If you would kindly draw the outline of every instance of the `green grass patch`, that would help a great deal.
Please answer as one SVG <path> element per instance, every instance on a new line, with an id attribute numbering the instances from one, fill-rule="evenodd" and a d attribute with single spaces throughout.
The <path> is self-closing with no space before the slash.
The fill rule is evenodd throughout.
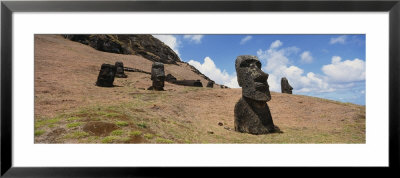
<path id="1" fill-rule="evenodd" d="M 78 117 L 69 117 L 67 120 L 67 121 L 71 122 L 81 119 Z"/>
<path id="2" fill-rule="evenodd" d="M 175 143 L 171 140 L 162 138 L 157 138 L 156 141 L 158 143 Z"/>
<path id="3" fill-rule="evenodd" d="M 117 138 L 119 137 L 113 136 L 108 136 L 104 138 L 103 138 L 101 142 L 104 143 L 111 143 L 119 139 Z"/>
<path id="4" fill-rule="evenodd" d="M 129 135 L 134 136 L 139 136 L 143 133 L 140 131 L 133 131 L 129 133 L 131 134 Z"/>
<path id="5" fill-rule="evenodd" d="M 34 133 L 35 136 L 39 136 L 45 133 L 45 131 L 43 130 L 36 130 Z"/>
<path id="6" fill-rule="evenodd" d="M 73 122 L 75 123 L 70 123 L 66 125 L 68 129 L 69 128 L 72 128 L 77 127 L 81 125 L 81 122 Z"/>
<path id="7" fill-rule="evenodd" d="M 66 135 L 65 138 L 76 139 L 88 137 L 90 135 L 86 132 L 81 131 L 77 131 Z"/>
<path id="8" fill-rule="evenodd" d="M 138 123 L 137 126 L 141 128 L 147 128 L 148 127 L 146 123 Z"/>
<path id="9" fill-rule="evenodd" d="M 111 135 L 114 136 L 119 136 L 123 135 L 124 131 L 122 130 L 115 130 L 111 132 Z"/>
<path id="10" fill-rule="evenodd" d="M 147 139 L 151 139 L 154 138 L 154 135 L 152 134 L 146 134 L 143 136 Z"/>
<path id="11" fill-rule="evenodd" d="M 36 127 L 34 128 L 39 128 L 45 126 L 53 125 L 54 127 L 54 125 L 59 123 L 60 119 L 61 118 L 55 117 L 57 118 L 45 119 L 44 119 L 36 121 L 34 126 Z"/>
<path id="12" fill-rule="evenodd" d="M 122 121 L 117 121 L 115 124 L 119 126 L 128 126 L 129 125 L 128 122 Z"/>

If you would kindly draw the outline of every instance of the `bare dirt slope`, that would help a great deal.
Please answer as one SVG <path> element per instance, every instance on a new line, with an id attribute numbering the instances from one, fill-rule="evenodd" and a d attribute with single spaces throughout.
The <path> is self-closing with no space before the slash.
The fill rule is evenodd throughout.
<path id="1" fill-rule="evenodd" d="M 272 100 L 268 103 L 275 124 L 279 126 L 284 133 L 264 135 L 253 135 L 235 132 L 233 128 L 233 109 L 235 104 L 241 96 L 241 89 L 202 88 L 179 86 L 165 82 L 165 91 L 158 92 L 145 90 L 151 85 L 150 75 L 137 72 L 126 72 L 128 78 L 116 78 L 114 82 L 116 87 L 109 88 L 97 87 L 95 84 L 101 63 L 108 63 L 113 64 L 117 61 L 122 61 L 125 67 L 131 67 L 150 72 L 152 62 L 140 56 L 115 54 L 98 51 L 86 45 L 70 41 L 56 35 L 35 35 L 35 143 L 365 143 L 365 106 L 356 105 L 300 95 L 291 95 L 272 92 Z M 200 79 L 205 87 L 207 81 L 192 71 L 186 63 L 165 64 L 165 73 L 174 75 L 178 79 L 196 80 Z"/>

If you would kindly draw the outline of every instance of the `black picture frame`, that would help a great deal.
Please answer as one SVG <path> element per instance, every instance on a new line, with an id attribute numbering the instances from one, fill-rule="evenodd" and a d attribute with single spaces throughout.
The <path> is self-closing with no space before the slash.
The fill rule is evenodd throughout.
<path id="1" fill-rule="evenodd" d="M 399 46 L 400 40 L 400 0 L 379 1 L 375 0 L 353 1 L 331 1 L 321 0 L 315 1 L 311 0 L 295 1 L 268 1 L 262 1 L 2 1 L 1 4 L 1 175 L 5 177 L 121 177 L 144 176 L 154 176 L 177 175 L 181 171 L 176 168 L 146 168 L 114 167 L 99 167 L 51 168 L 27 168 L 13 167 L 12 162 L 12 69 L 12 22 L 13 12 L 112 12 L 145 11 L 176 12 L 195 11 L 207 12 L 217 11 L 234 12 L 238 11 L 251 12 L 261 12 L 268 11 L 279 12 L 283 11 L 304 12 L 326 12 L 389 12 L 389 97 L 389 149 L 389 167 L 370 169 L 372 168 L 363 169 L 363 171 L 379 170 L 390 172 L 399 168 L 399 136 L 400 130 L 399 124 L 400 110 L 399 106 L 400 96 L 400 87 L 399 83 L 400 79 L 400 50 Z M 219 171 L 216 174 L 194 168 L 184 168 L 186 173 L 191 175 L 226 174 L 237 174 L 231 170 Z M 266 172 L 265 168 L 255 169 L 250 170 L 254 173 Z M 292 171 L 279 170 L 280 175 L 291 174 Z M 308 169 L 300 171 L 296 168 L 297 173 L 308 173 Z M 340 175 L 335 171 L 330 171 L 330 175 Z"/>

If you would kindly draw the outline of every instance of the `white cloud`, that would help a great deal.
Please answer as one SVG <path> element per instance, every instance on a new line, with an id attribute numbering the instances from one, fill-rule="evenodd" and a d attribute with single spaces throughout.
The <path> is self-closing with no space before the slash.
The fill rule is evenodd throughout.
<path id="1" fill-rule="evenodd" d="M 307 51 L 305 51 L 300 55 L 301 59 L 301 62 L 306 63 L 311 63 L 313 59 L 312 54 L 311 56 L 311 52 Z"/>
<path id="2" fill-rule="evenodd" d="M 242 37 L 240 44 L 242 45 L 246 43 L 248 41 L 252 39 L 252 36 L 247 36 L 243 38 Z"/>
<path id="3" fill-rule="evenodd" d="M 204 35 L 184 35 L 184 39 L 188 40 L 197 44 L 201 43 L 201 41 Z"/>
<path id="4" fill-rule="evenodd" d="M 347 36 L 345 35 L 343 35 L 335 38 L 331 38 L 330 40 L 330 44 L 334 44 L 338 43 L 341 44 L 345 44 L 346 42 Z"/>
<path id="5" fill-rule="evenodd" d="M 271 49 L 280 47 L 280 45 L 281 47 L 283 43 L 279 40 L 277 40 L 273 42 L 270 47 Z"/>
<path id="6" fill-rule="evenodd" d="M 280 92 L 281 90 L 280 81 L 282 77 L 286 77 L 296 92 L 312 92 L 310 91 L 320 92 L 333 91 L 334 89 L 330 88 L 328 83 L 325 81 L 323 76 L 319 76 L 311 72 L 304 74 L 304 70 L 296 66 L 290 64 L 289 56 L 300 51 L 300 49 L 296 47 L 292 47 L 284 48 L 280 49 L 283 43 L 278 40 L 271 44 L 269 49 L 265 50 L 258 50 L 257 55 L 261 61 L 265 61 L 266 65 L 262 69 L 269 74 L 268 82 L 270 86 L 270 91 Z M 305 56 L 307 58 L 307 52 Z M 311 53 L 308 55 L 311 56 Z"/>
<path id="7" fill-rule="evenodd" d="M 333 56 L 332 59 L 332 63 L 327 65 L 322 66 L 322 70 L 324 73 L 329 79 L 330 80 L 334 82 L 349 82 L 360 81 L 365 80 L 365 67 L 366 69 L 365 62 L 362 60 L 358 59 L 341 61 L 341 57 L 337 56 Z"/>
<path id="8" fill-rule="evenodd" d="M 226 72 L 225 70 L 221 71 L 215 64 L 213 60 L 209 57 L 205 57 L 203 63 L 194 60 L 190 60 L 188 63 L 193 66 L 197 69 L 202 73 L 207 76 L 218 84 L 226 85 L 227 86 L 233 88 L 239 88 L 239 86 L 237 82 L 236 74 L 231 75 Z"/>
<path id="9" fill-rule="evenodd" d="M 153 36 L 161 41 L 165 44 L 169 46 L 179 57 L 180 54 L 179 53 L 180 41 L 173 35 L 153 35 Z"/>

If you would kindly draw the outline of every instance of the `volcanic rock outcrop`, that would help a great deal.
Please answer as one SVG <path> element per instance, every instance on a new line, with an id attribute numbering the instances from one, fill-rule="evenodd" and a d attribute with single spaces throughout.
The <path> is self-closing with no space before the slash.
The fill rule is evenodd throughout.
<path id="1" fill-rule="evenodd" d="M 236 71 L 237 75 L 238 83 L 242 88 L 242 97 L 236 104 L 234 110 L 234 123 L 235 131 L 253 134 L 266 134 L 280 131 L 278 127 L 274 125 L 271 114 L 267 102 L 271 100 L 271 97 L 267 80 L 269 75 L 265 73 L 261 70 L 261 63 L 256 56 L 243 55 L 237 57 L 235 64 Z"/>
<path id="2" fill-rule="evenodd" d="M 166 64 L 178 64 L 175 62 L 182 62 L 178 56 L 170 47 L 166 45 L 158 39 L 150 35 L 145 34 L 135 35 L 109 35 L 97 34 L 95 35 L 63 35 L 65 38 L 88 45 L 98 50 L 106 52 L 122 54 L 131 54 L 140 55 L 154 62 L 160 62 Z"/>
<path id="3" fill-rule="evenodd" d="M 293 87 L 292 89 L 292 87 L 289 83 L 286 77 L 283 77 L 281 80 L 281 92 L 284 93 L 292 94 Z"/>
<path id="4" fill-rule="evenodd" d="M 113 87 L 114 77 L 115 79 L 116 68 L 114 65 L 108 64 L 102 64 L 101 67 L 97 80 L 96 85 L 102 87 Z"/>

